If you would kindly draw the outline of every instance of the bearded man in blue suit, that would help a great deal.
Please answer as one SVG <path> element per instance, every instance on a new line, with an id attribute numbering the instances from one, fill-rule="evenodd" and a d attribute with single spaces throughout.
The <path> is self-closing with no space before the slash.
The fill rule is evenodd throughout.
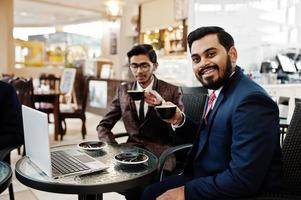
<path id="1" fill-rule="evenodd" d="M 173 200 L 232 199 L 250 197 L 266 192 L 272 192 L 280 189 L 282 172 L 278 109 L 276 104 L 260 86 L 244 75 L 242 69 L 236 65 L 237 53 L 232 36 L 220 27 L 201 27 L 190 33 L 188 37 L 188 41 L 195 75 L 204 87 L 208 88 L 210 95 L 203 122 L 199 124 L 195 124 L 178 109 L 174 117 L 168 121 L 176 129 L 175 134 L 186 134 L 197 131 L 197 136 L 189 156 L 185 170 L 182 175 L 169 177 L 158 183 L 149 186 L 144 192 L 142 199 L 147 200 L 153 199 L 162 200 Z"/>

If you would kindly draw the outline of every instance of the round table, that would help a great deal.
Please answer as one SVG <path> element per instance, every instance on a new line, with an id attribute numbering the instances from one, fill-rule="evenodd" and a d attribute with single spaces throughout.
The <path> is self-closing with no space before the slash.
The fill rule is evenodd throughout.
<path id="1" fill-rule="evenodd" d="M 12 175 L 12 171 L 10 167 L 7 163 L 0 161 L 0 193 L 2 193 L 11 183 Z"/>
<path id="2" fill-rule="evenodd" d="M 157 171 L 158 160 L 156 156 L 150 152 L 144 149 L 123 144 L 119 145 L 109 145 L 102 150 L 96 151 L 84 151 L 88 154 L 106 164 L 109 168 L 101 172 L 87 175 L 78 176 L 70 176 L 58 179 L 53 179 L 49 177 L 36 166 L 29 158 L 25 157 L 21 158 L 16 164 L 15 170 L 17 179 L 23 184 L 35 189 L 50 192 L 69 194 L 78 194 L 80 199 L 102 199 L 102 193 L 111 192 L 120 192 L 133 187 L 145 185 L 151 183 L 152 180 Z M 133 165 L 125 165 L 117 163 L 114 159 L 114 156 L 120 153 L 128 151 L 134 151 L 146 154 L 149 158 L 147 162 L 143 164 Z M 51 151 L 60 150 L 69 150 L 71 149 L 78 150 L 76 145 L 65 145 L 51 148 Z"/>

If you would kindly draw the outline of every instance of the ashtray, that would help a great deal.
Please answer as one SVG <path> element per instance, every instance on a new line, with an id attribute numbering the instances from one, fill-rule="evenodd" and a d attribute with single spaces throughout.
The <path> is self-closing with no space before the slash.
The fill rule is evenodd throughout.
<path id="1" fill-rule="evenodd" d="M 115 158 L 115 161 L 121 164 L 141 164 L 147 162 L 149 158 L 146 154 L 141 153 L 129 152 L 125 152 L 123 153 L 122 153 L 115 155 L 114 160 Z"/>
<path id="2" fill-rule="evenodd" d="M 108 145 L 104 142 L 98 141 L 85 141 L 87 142 L 82 142 L 77 145 L 78 147 L 79 148 L 83 150 L 93 151 L 98 150 L 100 150 L 107 146 Z"/>

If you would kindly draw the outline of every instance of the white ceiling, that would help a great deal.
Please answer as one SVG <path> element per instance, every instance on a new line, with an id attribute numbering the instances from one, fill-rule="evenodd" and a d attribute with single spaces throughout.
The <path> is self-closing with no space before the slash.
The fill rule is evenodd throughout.
<path id="1" fill-rule="evenodd" d="M 14 21 L 15 27 L 33 27 L 52 26 L 56 26 L 70 24 L 80 23 L 104 19 L 106 16 L 106 8 L 105 4 L 106 0 L 14 0 Z M 121 0 L 125 6 L 136 6 L 141 3 L 151 0 Z"/>

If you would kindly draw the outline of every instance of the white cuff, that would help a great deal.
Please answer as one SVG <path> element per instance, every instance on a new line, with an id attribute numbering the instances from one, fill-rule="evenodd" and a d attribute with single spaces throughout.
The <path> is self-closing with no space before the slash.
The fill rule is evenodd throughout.
<path id="1" fill-rule="evenodd" d="M 182 123 L 178 124 L 180 125 L 175 125 L 171 124 L 171 126 L 174 132 L 177 128 L 178 128 L 182 127 L 185 123 L 186 119 L 186 115 L 182 112 L 181 113 L 183 118 Z"/>

